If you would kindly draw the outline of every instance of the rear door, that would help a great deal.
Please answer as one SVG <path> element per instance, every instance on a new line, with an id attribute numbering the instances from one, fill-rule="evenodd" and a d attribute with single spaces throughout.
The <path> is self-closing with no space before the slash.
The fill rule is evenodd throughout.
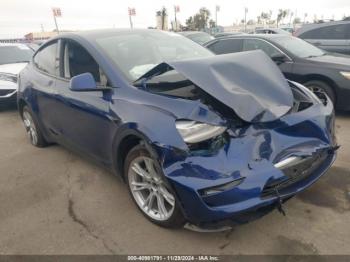
<path id="1" fill-rule="evenodd" d="M 34 87 L 33 90 L 32 98 L 35 102 L 32 109 L 37 112 L 40 120 L 43 124 L 47 131 L 53 134 L 57 132 L 57 124 L 55 120 L 56 110 L 57 91 L 56 90 L 56 78 L 58 75 L 58 41 L 54 41 L 46 45 L 41 49 L 37 52 L 33 59 L 33 66 L 34 70 L 31 71 L 32 75 L 31 79 L 31 85 Z"/>
<path id="2" fill-rule="evenodd" d="M 306 32 L 300 35 L 299 37 L 307 41 L 316 46 L 329 52 L 334 52 L 346 54 L 350 54 L 350 22 L 345 24 L 340 24 L 320 27 Z"/>

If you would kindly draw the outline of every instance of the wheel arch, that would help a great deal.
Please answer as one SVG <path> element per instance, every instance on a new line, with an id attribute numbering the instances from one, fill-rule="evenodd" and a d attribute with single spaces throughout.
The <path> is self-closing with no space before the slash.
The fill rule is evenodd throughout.
<path id="1" fill-rule="evenodd" d="M 305 75 L 303 78 L 302 84 L 304 84 L 311 81 L 320 81 L 324 82 L 329 85 L 334 93 L 336 99 L 337 101 L 338 95 L 337 88 L 338 88 L 337 84 L 330 78 L 326 76 L 317 74 L 307 74 L 309 75 Z"/>
<path id="2" fill-rule="evenodd" d="M 126 157 L 132 148 L 141 143 L 145 143 L 146 146 L 149 150 L 151 154 L 156 154 L 156 152 L 152 146 L 151 140 L 142 132 L 136 129 L 129 129 L 124 127 L 121 131 L 116 134 L 113 144 L 113 154 L 112 152 L 113 159 L 112 161 L 113 165 L 113 169 L 117 175 L 121 177 L 124 181 L 124 166 Z"/>

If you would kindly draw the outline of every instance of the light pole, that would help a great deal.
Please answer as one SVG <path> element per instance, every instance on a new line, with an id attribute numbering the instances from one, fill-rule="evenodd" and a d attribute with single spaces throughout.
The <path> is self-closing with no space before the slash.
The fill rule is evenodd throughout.
<path id="1" fill-rule="evenodd" d="M 174 8 L 175 22 L 175 30 L 173 31 L 177 31 L 178 29 L 177 18 L 177 14 L 180 10 L 180 7 L 177 5 L 175 5 Z"/>
<path id="2" fill-rule="evenodd" d="M 61 9 L 59 8 L 52 8 L 53 15 L 56 29 L 57 33 L 59 33 L 58 25 L 57 22 L 56 17 L 60 17 L 62 16 Z"/>
<path id="3" fill-rule="evenodd" d="M 215 26 L 217 27 L 218 26 L 217 19 L 217 12 L 221 11 L 220 10 L 220 6 L 218 5 L 216 5 L 215 14 Z"/>
<path id="4" fill-rule="evenodd" d="M 245 6 L 245 10 L 244 25 L 244 29 L 245 33 L 247 29 L 247 24 L 246 17 L 248 12 L 248 8 L 246 7 Z"/>
<path id="5" fill-rule="evenodd" d="M 130 8 L 129 6 L 128 11 L 130 26 L 130 28 L 133 29 L 132 15 L 133 16 L 137 15 L 136 14 L 136 12 L 135 8 Z"/>

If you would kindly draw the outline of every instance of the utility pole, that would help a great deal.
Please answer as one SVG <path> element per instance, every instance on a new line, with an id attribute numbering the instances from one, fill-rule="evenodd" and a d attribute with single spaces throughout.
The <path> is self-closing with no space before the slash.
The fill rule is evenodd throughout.
<path id="1" fill-rule="evenodd" d="M 56 17 L 60 17 L 62 16 L 61 9 L 59 8 L 52 8 L 53 15 L 56 29 L 56 30 L 59 35 L 59 31 L 57 22 Z"/>
<path id="2" fill-rule="evenodd" d="M 215 26 L 217 27 L 218 26 L 217 19 L 217 12 L 221 11 L 220 10 L 220 6 L 218 5 L 216 5 L 215 14 Z"/>
<path id="3" fill-rule="evenodd" d="M 132 8 L 128 7 L 128 11 L 130 26 L 131 29 L 133 29 L 132 15 L 133 16 L 137 15 L 136 14 L 136 12 L 135 8 Z"/>
<path id="4" fill-rule="evenodd" d="M 174 32 L 175 31 L 179 30 L 178 29 L 177 17 L 177 13 L 180 12 L 180 8 L 179 5 L 175 5 L 174 8 L 175 22 Z"/>
<path id="5" fill-rule="evenodd" d="M 244 30 L 246 33 L 247 29 L 247 24 L 246 17 L 248 12 L 248 8 L 246 7 L 245 6 L 245 10 L 244 25 Z"/>

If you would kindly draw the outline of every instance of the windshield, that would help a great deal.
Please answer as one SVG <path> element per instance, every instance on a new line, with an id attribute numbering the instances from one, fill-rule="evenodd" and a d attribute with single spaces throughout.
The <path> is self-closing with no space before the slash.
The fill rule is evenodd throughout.
<path id="1" fill-rule="evenodd" d="M 24 45 L 16 45 L 10 46 L 0 46 L 0 64 L 20 63 L 21 62 L 29 62 L 33 54 L 33 52 L 31 49 Z"/>
<path id="2" fill-rule="evenodd" d="M 311 57 L 315 57 L 325 55 L 325 52 L 318 48 L 310 44 L 305 41 L 295 37 L 282 37 L 280 38 L 274 38 L 275 42 L 284 48 L 291 53 L 298 57 L 305 58 Z"/>
<path id="3" fill-rule="evenodd" d="M 214 55 L 207 49 L 180 35 L 173 33 L 155 31 L 149 30 L 151 31 L 122 33 L 113 36 L 97 38 L 96 41 L 101 48 L 113 61 L 128 78 L 133 82 L 157 65 L 163 62 L 212 56 Z"/>
<path id="4" fill-rule="evenodd" d="M 208 42 L 213 39 L 214 39 L 214 37 L 206 33 L 195 33 L 197 34 L 193 34 L 186 36 L 190 39 L 197 43 L 201 44 L 201 45 Z"/>

